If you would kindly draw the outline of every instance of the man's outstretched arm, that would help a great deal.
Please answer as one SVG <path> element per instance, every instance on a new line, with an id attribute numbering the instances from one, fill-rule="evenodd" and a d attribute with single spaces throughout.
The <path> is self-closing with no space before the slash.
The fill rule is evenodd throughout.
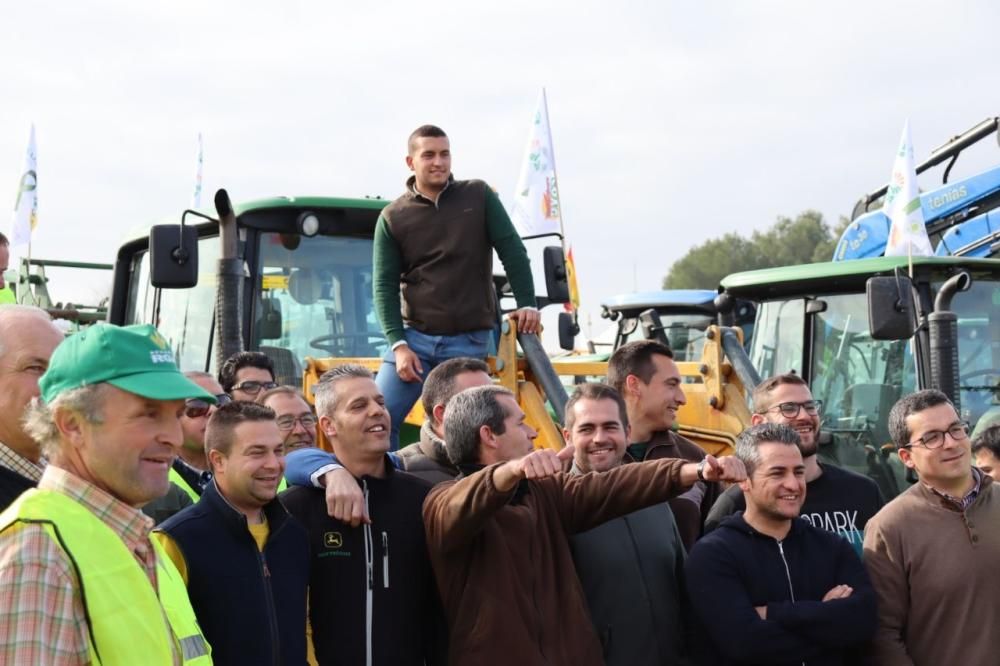
<path id="1" fill-rule="evenodd" d="M 448 551 L 465 545 L 477 536 L 496 511 L 506 505 L 521 480 L 546 478 L 562 471 L 564 463 L 572 458 L 573 450 L 568 447 L 557 453 L 550 449 L 538 450 L 518 459 L 489 466 L 471 475 L 454 482 L 445 482 L 433 488 L 424 501 L 423 513 L 429 548 L 441 551 Z"/>

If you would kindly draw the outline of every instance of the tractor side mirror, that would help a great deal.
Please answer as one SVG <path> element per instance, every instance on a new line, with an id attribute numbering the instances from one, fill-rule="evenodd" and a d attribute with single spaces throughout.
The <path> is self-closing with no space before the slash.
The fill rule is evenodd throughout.
<path id="1" fill-rule="evenodd" d="M 546 303 L 566 303 L 570 302 L 570 296 L 564 252 L 560 246 L 550 246 L 543 249 L 543 260 L 547 294 Z"/>
<path id="2" fill-rule="evenodd" d="M 197 231 L 194 226 L 178 225 L 156 225 L 151 228 L 149 238 L 150 280 L 153 287 L 171 289 L 190 288 L 197 285 L 198 277 L 198 256 Z"/>
<path id="3" fill-rule="evenodd" d="M 573 351 L 575 347 L 575 337 L 579 334 L 580 329 L 572 314 L 568 312 L 560 312 L 558 318 L 558 335 L 560 348 L 567 351 Z"/>
<path id="4" fill-rule="evenodd" d="M 866 290 L 869 320 L 869 327 L 872 338 L 878 340 L 900 340 L 909 339 L 915 333 L 917 320 L 911 279 L 904 275 L 898 274 L 894 276 L 875 277 L 869 278 L 866 283 Z"/>

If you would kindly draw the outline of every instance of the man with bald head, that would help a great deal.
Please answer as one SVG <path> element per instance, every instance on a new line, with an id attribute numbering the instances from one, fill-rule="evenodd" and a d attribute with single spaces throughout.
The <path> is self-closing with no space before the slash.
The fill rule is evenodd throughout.
<path id="1" fill-rule="evenodd" d="M 46 370 L 53 351 L 63 338 L 63 334 L 52 322 L 48 314 L 39 308 L 19 305 L 0 305 L 0 510 L 6 507 L 24 491 L 36 485 L 44 468 L 39 445 L 23 430 L 22 419 L 25 409 L 31 400 L 39 395 L 38 379 Z"/>

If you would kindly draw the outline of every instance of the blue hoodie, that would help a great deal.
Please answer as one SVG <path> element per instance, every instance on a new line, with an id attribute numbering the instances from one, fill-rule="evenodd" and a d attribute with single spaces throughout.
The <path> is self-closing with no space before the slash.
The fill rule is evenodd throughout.
<path id="1" fill-rule="evenodd" d="M 724 665 L 854 665 L 864 644 L 872 638 L 877 626 L 875 594 L 863 564 L 849 543 L 837 535 L 811 526 L 801 518 L 794 519 L 788 535 L 781 541 L 753 530 L 740 512 L 726 519 L 717 529 L 697 542 L 685 565 L 689 595 L 703 638 L 701 652 L 706 653 L 705 663 Z M 854 588 L 849 598 L 821 602 L 825 594 L 840 583 Z M 766 605 L 766 620 L 762 620 L 754 608 Z"/>

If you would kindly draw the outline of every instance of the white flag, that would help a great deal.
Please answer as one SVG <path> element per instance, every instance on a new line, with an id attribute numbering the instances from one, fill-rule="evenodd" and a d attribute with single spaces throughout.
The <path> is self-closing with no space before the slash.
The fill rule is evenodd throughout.
<path id="1" fill-rule="evenodd" d="M 511 219 L 522 237 L 553 233 L 562 234 L 561 213 L 545 93 L 543 88 L 532 125 L 525 159 L 518 182 L 511 211 Z"/>
<path id="2" fill-rule="evenodd" d="M 31 233 L 37 224 L 37 159 L 35 133 L 34 125 L 32 124 L 27 153 L 18 185 L 18 190 L 15 204 L 10 244 L 13 248 L 30 245 Z"/>
<path id="3" fill-rule="evenodd" d="M 891 226 L 884 256 L 933 256 L 933 249 L 927 233 L 921 206 L 916 177 L 914 154 L 908 119 L 904 127 L 882 211 L 890 218 Z"/>
<path id="4" fill-rule="evenodd" d="M 203 157 L 203 142 L 201 132 L 198 135 L 198 144 L 197 165 L 194 191 L 192 199 L 192 209 L 198 209 L 201 205 L 202 181 Z"/>

